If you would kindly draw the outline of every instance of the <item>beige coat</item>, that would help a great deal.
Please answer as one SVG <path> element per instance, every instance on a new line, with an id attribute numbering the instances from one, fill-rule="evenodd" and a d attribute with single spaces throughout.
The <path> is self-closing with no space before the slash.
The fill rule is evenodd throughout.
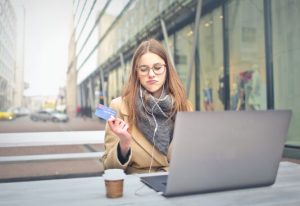
<path id="1" fill-rule="evenodd" d="M 150 166 L 152 150 L 153 152 L 153 160 L 151 172 L 160 171 L 167 171 L 169 166 L 170 159 L 170 155 L 172 150 L 172 143 L 170 144 L 168 152 L 166 156 L 157 150 L 144 136 L 134 124 L 131 131 L 132 138 L 130 146 L 131 150 L 130 154 L 129 159 L 126 163 L 122 165 L 118 159 L 117 151 L 117 147 L 119 142 L 119 138 L 113 133 L 106 123 L 105 142 L 105 152 L 102 159 L 105 169 L 116 168 L 124 169 L 126 173 L 143 173 L 148 172 Z M 125 102 L 124 102 L 121 97 L 112 100 L 110 107 L 111 108 L 118 112 L 117 113 L 117 117 L 123 120 L 128 123 L 128 108 Z"/>

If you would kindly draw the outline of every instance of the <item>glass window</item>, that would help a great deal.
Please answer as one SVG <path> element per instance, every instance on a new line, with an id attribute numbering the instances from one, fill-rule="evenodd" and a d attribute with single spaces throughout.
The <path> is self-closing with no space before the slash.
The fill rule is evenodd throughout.
<path id="1" fill-rule="evenodd" d="M 116 93 L 116 97 L 120 96 L 121 95 L 122 87 L 123 86 L 122 81 L 124 69 L 121 64 L 116 70 L 116 86 L 117 90 Z"/>
<path id="2" fill-rule="evenodd" d="M 266 109 L 266 88 L 265 61 L 264 24 L 263 1 L 258 0 L 248 1 L 243 1 L 236 0 L 228 2 L 229 39 L 230 71 L 230 106 L 232 110 L 255 110 Z"/>
<path id="3" fill-rule="evenodd" d="M 205 111 L 224 110 L 224 95 L 223 56 L 222 25 L 222 21 L 223 17 L 221 13 L 221 9 L 219 8 L 203 17 L 201 19 L 199 31 L 200 32 L 199 45 L 199 50 L 200 70 L 200 91 L 199 89 L 200 100 L 199 105 L 201 110 Z"/>
<path id="4" fill-rule="evenodd" d="M 274 80 L 274 96 L 275 100 L 274 104 L 276 109 L 292 109 L 293 115 L 289 130 L 287 144 L 300 146 L 300 94 L 298 77 L 300 77 L 300 71 L 299 67 L 300 63 L 300 42 L 299 38 L 300 34 L 300 26 L 299 22 L 300 16 L 300 1 L 296 0 L 288 0 L 284 1 L 276 0 L 271 2 L 272 4 L 272 24 L 273 32 L 272 30 L 273 42 Z"/>
<path id="5" fill-rule="evenodd" d="M 174 61 L 174 35 L 170 35 L 169 37 L 168 35 L 168 43 L 169 49 L 171 53 L 172 54 L 169 54 L 172 58 Z M 163 46 L 167 49 L 167 45 L 165 40 L 163 38 L 162 44 L 163 42 Z"/>
<path id="6" fill-rule="evenodd" d="M 175 59 L 174 57 L 175 65 L 176 69 L 181 80 L 186 87 L 187 80 L 186 80 L 190 62 L 192 46 L 193 36 L 193 27 L 192 25 L 188 25 L 176 33 L 175 34 L 175 40 L 174 44 L 175 50 Z M 194 79 L 192 79 L 190 94 L 189 98 L 192 102 L 194 106 L 195 98 L 195 94 L 193 86 L 194 86 Z"/>
<path id="7" fill-rule="evenodd" d="M 117 71 L 115 68 L 114 70 L 110 72 L 108 79 L 108 102 L 106 103 L 110 104 L 111 100 L 117 97 L 117 89 L 118 91 L 117 84 Z"/>

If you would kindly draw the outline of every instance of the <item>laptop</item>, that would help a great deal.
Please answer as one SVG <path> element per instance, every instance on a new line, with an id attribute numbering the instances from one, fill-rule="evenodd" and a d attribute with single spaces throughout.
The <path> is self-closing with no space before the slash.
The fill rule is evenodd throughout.
<path id="1" fill-rule="evenodd" d="M 178 112 L 176 118 L 173 136 L 173 148 L 168 175 L 147 176 L 141 177 L 141 181 L 155 190 L 162 193 L 165 196 L 172 196 L 222 191 L 227 190 L 247 188 L 272 185 L 275 181 L 285 142 L 292 113 L 288 110 L 269 110 L 265 111 L 241 111 L 237 112 L 233 111 L 211 112 Z"/>

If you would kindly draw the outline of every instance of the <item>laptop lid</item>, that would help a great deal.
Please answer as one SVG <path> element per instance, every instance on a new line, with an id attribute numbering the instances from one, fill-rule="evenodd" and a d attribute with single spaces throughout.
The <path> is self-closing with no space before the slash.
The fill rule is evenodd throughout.
<path id="1" fill-rule="evenodd" d="M 285 139 L 287 137 L 288 127 L 291 117 L 291 111 L 283 110 L 271 110 L 267 111 L 243 111 L 237 112 L 233 111 L 213 112 L 178 112 L 176 117 L 173 140 L 173 149 L 166 188 L 164 192 L 164 196 L 169 196 L 234 189 L 269 185 L 274 183 L 279 165 L 282 155 Z"/>

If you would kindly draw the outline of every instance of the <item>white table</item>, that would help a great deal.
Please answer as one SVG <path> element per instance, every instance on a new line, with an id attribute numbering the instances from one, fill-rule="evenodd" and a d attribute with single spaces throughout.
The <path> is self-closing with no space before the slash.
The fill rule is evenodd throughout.
<path id="1" fill-rule="evenodd" d="M 96 177 L 39 181 L 8 183 L 0 183 L 0 206 L 13 205 L 32 206 L 37 205 L 41 206 L 56 205 L 68 206 L 66 205 L 79 206 L 124 205 L 135 205 L 142 206 L 149 205 L 154 206 L 169 205 L 188 206 L 193 205 L 197 206 L 202 205 L 256 205 L 285 205 L 292 206 L 290 205 L 300 206 L 300 165 L 288 162 L 281 162 L 276 182 L 273 186 L 266 187 L 211 193 L 184 196 L 168 198 L 162 196 L 146 186 L 139 191 L 139 196 L 134 193 L 144 184 L 140 182 L 138 175 L 128 175 L 125 180 L 124 191 L 124 197 L 116 199 L 110 199 L 106 198 L 104 181 L 102 177 Z"/>

